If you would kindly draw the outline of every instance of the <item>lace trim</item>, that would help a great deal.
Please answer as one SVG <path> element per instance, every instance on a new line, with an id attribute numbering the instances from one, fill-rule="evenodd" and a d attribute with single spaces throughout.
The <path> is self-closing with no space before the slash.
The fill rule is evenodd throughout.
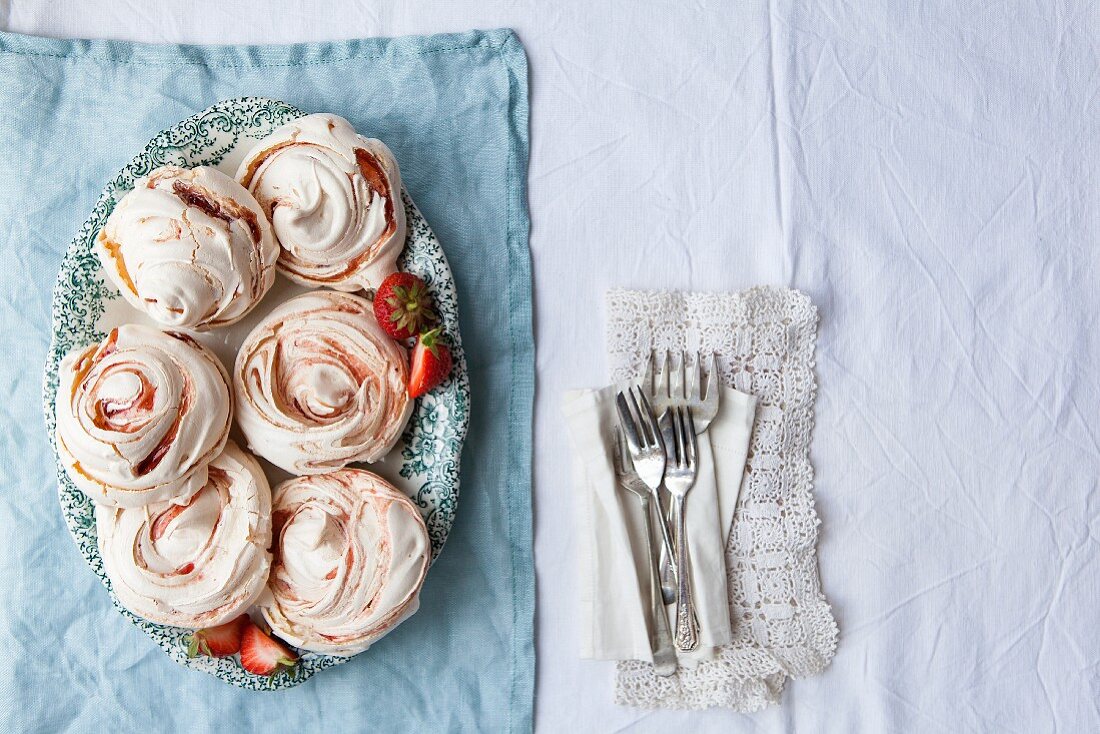
<path id="1" fill-rule="evenodd" d="M 618 664 L 616 702 L 631 706 L 696 709 L 719 706 L 750 713 L 778 701 L 787 676 L 806 677 L 823 671 L 835 652 L 839 630 L 820 587 L 816 550 L 818 519 L 814 507 L 809 453 L 816 386 L 813 371 L 818 311 L 805 294 L 787 289 L 759 287 L 736 294 L 651 292 L 615 290 L 607 294 L 607 341 L 613 381 L 638 377 L 651 349 L 715 352 L 724 382 L 760 399 L 733 529 L 726 548 L 733 641 L 719 650 L 716 658 L 668 678 L 656 677 L 649 662 L 627 661 Z"/>

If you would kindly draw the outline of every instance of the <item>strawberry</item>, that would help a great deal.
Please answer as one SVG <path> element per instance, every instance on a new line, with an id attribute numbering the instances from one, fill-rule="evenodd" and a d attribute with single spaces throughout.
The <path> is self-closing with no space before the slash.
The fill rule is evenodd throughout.
<path id="1" fill-rule="evenodd" d="M 242 634 L 246 623 L 251 623 L 247 615 L 242 615 L 230 621 L 215 627 L 198 630 L 191 635 L 188 650 L 188 657 L 194 657 L 199 654 L 214 657 L 225 657 L 236 653 L 240 650 Z"/>
<path id="2" fill-rule="evenodd" d="M 449 347 L 439 342 L 440 327 L 420 335 L 412 352 L 408 392 L 410 398 L 419 397 L 441 383 L 451 370 L 452 359 Z"/>
<path id="3" fill-rule="evenodd" d="M 376 292 L 373 303 L 373 309 L 377 321 L 386 333 L 396 340 L 401 341 L 414 337 L 438 318 L 431 306 L 431 302 L 426 285 L 420 278 L 410 273 L 396 272 L 386 278 Z"/>
<path id="4" fill-rule="evenodd" d="M 258 675 L 274 676 L 283 671 L 293 669 L 298 657 L 279 641 L 270 636 L 257 626 L 251 622 L 245 627 L 242 637 L 240 652 L 241 663 L 245 670 Z"/>

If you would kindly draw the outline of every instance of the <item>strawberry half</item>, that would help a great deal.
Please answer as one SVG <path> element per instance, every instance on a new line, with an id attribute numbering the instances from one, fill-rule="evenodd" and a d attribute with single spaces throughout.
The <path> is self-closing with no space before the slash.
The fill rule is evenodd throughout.
<path id="1" fill-rule="evenodd" d="M 402 341 L 413 337 L 439 318 L 432 309 L 430 296 L 426 284 L 418 277 L 410 273 L 396 272 L 386 278 L 376 292 L 373 303 L 373 309 L 377 322 L 387 334 L 396 340 Z"/>
<path id="2" fill-rule="evenodd" d="M 416 398 L 426 393 L 443 381 L 450 372 L 452 365 L 452 357 L 449 349 L 446 345 L 439 342 L 440 327 L 420 335 L 412 352 L 408 392 L 409 398 Z"/>
<path id="3" fill-rule="evenodd" d="M 293 669 L 298 657 L 283 644 L 270 636 L 253 623 L 250 622 L 245 628 L 241 639 L 240 655 L 241 665 L 248 671 L 258 675 L 273 676 L 281 672 Z"/>
<path id="4" fill-rule="evenodd" d="M 241 615 L 235 619 L 218 626 L 195 631 L 191 636 L 188 648 L 188 657 L 194 657 L 199 654 L 214 657 L 225 657 L 237 653 L 241 648 L 242 634 L 246 625 L 251 623 L 247 615 Z"/>

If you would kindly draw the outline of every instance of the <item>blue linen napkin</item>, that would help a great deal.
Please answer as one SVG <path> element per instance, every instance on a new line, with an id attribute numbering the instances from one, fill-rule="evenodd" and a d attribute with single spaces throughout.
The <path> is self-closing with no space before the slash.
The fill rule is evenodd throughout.
<path id="1" fill-rule="evenodd" d="M 0 731 L 528 731 L 532 725 L 534 651 L 530 484 L 531 416 L 534 378 L 526 181 L 528 146 L 527 68 L 523 48 L 510 30 L 280 46 L 158 46 L 102 41 L 53 40 L 0 33 L 0 454 Z M 463 456 L 461 497 L 454 530 L 424 589 L 420 612 L 364 655 L 283 692 L 247 692 L 174 664 L 152 641 L 118 614 L 67 534 L 56 499 L 54 463 L 44 430 L 40 401 L 41 372 L 50 338 L 50 297 L 62 255 L 107 181 L 158 131 L 224 98 L 252 95 L 280 98 L 307 111 L 333 111 L 393 148 L 401 164 L 403 181 L 443 244 L 456 278 L 472 388 L 472 423 Z"/>

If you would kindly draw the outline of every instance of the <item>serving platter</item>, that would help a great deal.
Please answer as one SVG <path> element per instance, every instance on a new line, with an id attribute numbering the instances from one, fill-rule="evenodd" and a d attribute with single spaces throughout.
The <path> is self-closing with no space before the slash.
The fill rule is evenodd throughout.
<path id="1" fill-rule="evenodd" d="M 68 351 L 103 339 L 111 329 L 125 323 L 156 324 L 128 304 L 106 276 L 91 246 L 118 201 L 133 187 L 136 180 L 162 165 L 213 166 L 232 177 L 250 147 L 278 126 L 307 114 L 283 101 L 250 97 L 222 101 L 161 132 L 107 185 L 88 218 L 69 247 L 61 265 L 52 303 L 52 338 L 45 368 L 43 402 L 46 425 L 56 457 L 54 404 L 60 362 Z M 418 400 L 400 442 L 383 460 L 369 466 L 411 497 L 427 524 L 434 560 L 441 551 L 454 519 L 458 500 L 460 455 L 469 420 L 470 394 L 466 362 L 458 328 L 458 304 L 454 280 L 441 245 L 405 190 L 401 191 L 409 230 L 398 268 L 419 275 L 430 288 L 444 333 L 451 344 L 454 366 L 446 382 Z M 173 659 L 186 667 L 207 672 L 230 684 L 258 691 L 295 686 L 319 671 L 351 659 L 303 651 L 295 676 L 268 678 L 246 673 L 233 658 L 187 657 L 189 630 L 155 624 L 133 615 L 110 596 L 120 614 L 145 632 Z M 97 546 L 94 504 L 76 487 L 57 461 L 60 506 L 68 528 L 86 562 L 110 591 L 110 585 Z M 280 275 L 262 302 L 243 320 L 229 327 L 192 335 L 213 350 L 230 369 L 239 346 L 250 330 L 279 303 L 308 290 Z M 272 486 L 290 476 L 261 459 Z M 231 436 L 242 446 L 247 445 L 235 427 Z"/>

